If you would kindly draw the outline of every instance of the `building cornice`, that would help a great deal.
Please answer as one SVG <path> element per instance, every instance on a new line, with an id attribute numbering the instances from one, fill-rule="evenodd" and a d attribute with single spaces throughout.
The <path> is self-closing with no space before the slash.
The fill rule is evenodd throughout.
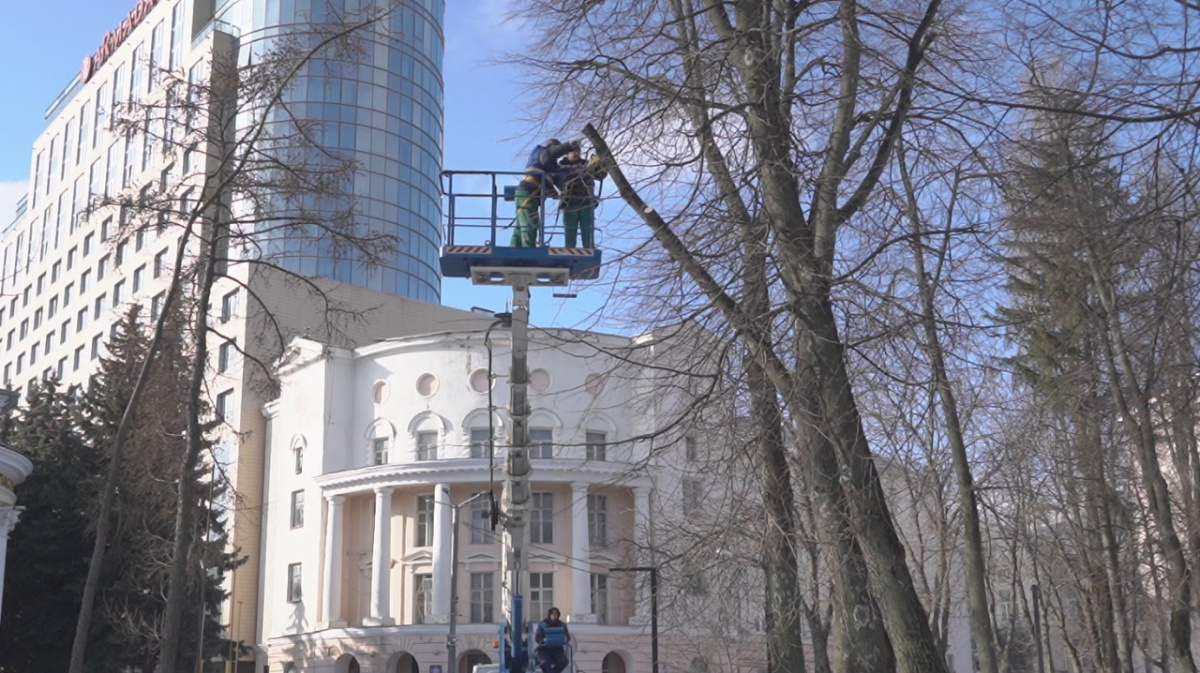
<path id="1" fill-rule="evenodd" d="M 315 477 L 314 481 L 322 490 L 325 496 L 344 495 L 368 491 L 375 488 L 427 485 L 438 483 L 476 483 L 489 479 L 488 463 L 481 459 L 460 458 L 378 465 L 330 473 Z M 575 482 L 633 487 L 651 485 L 652 480 L 642 467 L 632 463 L 555 459 L 533 461 L 533 474 L 536 482 L 569 484 Z"/>

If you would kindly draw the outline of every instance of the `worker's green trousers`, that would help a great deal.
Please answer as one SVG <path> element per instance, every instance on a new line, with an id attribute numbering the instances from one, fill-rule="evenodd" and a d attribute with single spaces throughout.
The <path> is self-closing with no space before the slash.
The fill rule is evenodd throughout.
<path id="1" fill-rule="evenodd" d="M 581 207 L 563 210 L 563 218 L 566 234 L 565 239 L 567 248 L 575 248 L 577 241 L 577 231 L 582 233 L 583 248 L 594 248 L 593 234 L 594 230 L 594 208 L 590 206 Z"/>
<path id="2" fill-rule="evenodd" d="M 517 189 L 515 193 L 516 211 L 516 222 L 511 244 L 512 247 L 533 247 L 537 244 L 540 215 L 541 196 L 523 189 Z"/>

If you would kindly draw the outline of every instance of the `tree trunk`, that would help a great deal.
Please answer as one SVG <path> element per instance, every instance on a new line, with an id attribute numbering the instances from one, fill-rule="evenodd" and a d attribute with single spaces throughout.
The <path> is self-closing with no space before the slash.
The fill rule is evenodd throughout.
<path id="1" fill-rule="evenodd" d="M 184 611 L 188 598 L 188 573 L 195 535 L 195 511 L 198 507 L 194 476 L 205 440 L 204 433 L 202 396 L 208 360 L 207 342 L 209 305 L 217 260 L 215 251 L 218 247 L 216 238 L 222 236 L 220 224 L 210 226 L 210 237 L 201 237 L 199 291 L 193 317 L 193 336 L 195 343 L 192 359 L 187 404 L 187 449 L 179 469 L 176 504 L 175 534 L 163 621 L 162 648 L 158 664 L 158 673 L 174 673 L 179 667 L 183 641 L 190 631 L 185 632 L 183 621 Z"/>
<path id="2" fill-rule="evenodd" d="M 994 636 L 988 603 L 986 569 L 977 499 L 957 404 L 946 368 L 944 354 L 938 329 L 935 289 L 926 270 L 924 246 L 916 195 L 902 150 L 899 154 L 899 165 L 907 196 L 912 237 L 910 238 L 921 304 L 921 321 L 925 338 L 923 347 L 930 360 L 933 380 L 942 409 L 947 441 L 958 486 L 957 490 L 960 510 L 963 515 L 964 555 L 966 570 L 967 597 L 976 656 L 980 673 L 998 673 Z M 953 220 L 958 181 L 956 176 L 947 217 L 947 226 Z M 943 259 L 937 259 L 936 265 L 940 270 Z M 943 245 L 942 256 L 947 251 Z"/>

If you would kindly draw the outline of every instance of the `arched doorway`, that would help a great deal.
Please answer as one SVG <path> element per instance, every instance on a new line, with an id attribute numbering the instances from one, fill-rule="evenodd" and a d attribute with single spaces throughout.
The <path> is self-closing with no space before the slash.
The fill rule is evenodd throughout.
<path id="1" fill-rule="evenodd" d="M 601 668 L 601 673 L 626 673 L 626 667 L 624 658 L 616 652 L 609 652 L 602 661 Z"/>
<path id="2" fill-rule="evenodd" d="M 489 656 L 484 652 L 477 650 L 469 650 L 462 655 L 459 660 L 459 669 L 458 673 L 471 673 L 475 665 L 491 664 L 492 662 Z"/>
<path id="3" fill-rule="evenodd" d="M 402 652 L 392 656 L 393 663 L 386 669 L 388 673 L 420 673 L 419 665 L 416 659 L 408 652 Z"/>
<path id="4" fill-rule="evenodd" d="M 343 654 L 335 661 L 335 673 L 361 673 L 360 665 L 356 658 L 350 654 Z"/>

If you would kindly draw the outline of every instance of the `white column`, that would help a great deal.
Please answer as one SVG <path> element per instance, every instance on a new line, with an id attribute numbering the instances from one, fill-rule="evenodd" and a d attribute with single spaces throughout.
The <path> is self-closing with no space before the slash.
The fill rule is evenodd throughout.
<path id="1" fill-rule="evenodd" d="M 342 620 L 341 610 L 342 560 L 344 556 L 343 543 L 344 515 L 344 495 L 327 496 L 327 502 L 323 588 L 324 624 L 325 628 L 345 627 L 346 622 Z"/>
<path id="2" fill-rule="evenodd" d="M 393 489 L 388 487 L 375 488 L 376 495 L 371 586 L 371 616 L 363 621 L 366 626 L 385 626 L 395 624 L 390 617 L 389 592 L 389 581 L 391 562 L 390 535 L 392 496 Z"/>
<path id="3" fill-rule="evenodd" d="M 653 559 L 649 551 L 650 545 L 650 488 L 645 486 L 637 486 L 632 488 L 634 499 L 634 539 L 638 566 L 653 566 Z M 636 573 L 634 579 L 636 589 L 635 612 L 631 619 L 631 624 L 645 625 L 650 623 L 650 606 L 649 577 L 646 573 Z"/>
<path id="4" fill-rule="evenodd" d="M 20 513 L 25 508 L 21 507 L 0 507 L 0 614 L 2 614 L 3 602 L 3 583 L 5 575 L 5 564 L 8 538 L 9 534 L 13 529 L 17 523 Z"/>
<path id="5" fill-rule="evenodd" d="M 448 484 L 436 484 L 434 495 L 434 521 L 432 558 L 433 568 L 431 599 L 431 614 L 425 619 L 429 623 L 448 623 L 451 606 L 451 591 L 450 582 L 451 566 L 452 518 L 453 514 Z"/>
<path id="6" fill-rule="evenodd" d="M 587 504 L 588 483 L 571 483 L 572 495 L 572 556 L 573 560 L 571 573 L 573 598 L 571 614 L 572 622 L 595 623 L 590 599 L 590 555 L 589 532 Z M 545 617 L 539 614 L 538 618 Z"/>

